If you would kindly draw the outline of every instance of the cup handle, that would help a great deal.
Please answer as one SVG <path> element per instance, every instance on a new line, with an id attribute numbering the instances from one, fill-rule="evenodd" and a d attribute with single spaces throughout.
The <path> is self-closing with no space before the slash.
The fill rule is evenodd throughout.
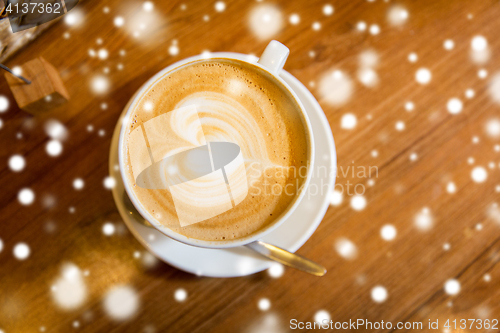
<path id="1" fill-rule="evenodd" d="M 288 48 L 284 45 L 276 40 L 272 40 L 266 48 L 258 61 L 258 63 L 267 68 L 272 74 L 278 75 L 285 63 L 287 59 L 290 52 Z"/>

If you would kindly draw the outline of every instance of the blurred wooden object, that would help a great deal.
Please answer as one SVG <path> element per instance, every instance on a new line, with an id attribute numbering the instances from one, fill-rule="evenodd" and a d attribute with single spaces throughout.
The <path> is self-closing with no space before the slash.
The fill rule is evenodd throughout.
<path id="1" fill-rule="evenodd" d="M 31 84 L 26 83 L 7 72 L 5 76 L 19 108 L 34 115 L 42 113 L 54 108 L 64 103 L 69 99 L 69 95 L 57 70 L 48 62 L 43 57 L 39 57 L 28 62 L 21 66 L 22 75 L 31 80 Z"/>
<path id="2" fill-rule="evenodd" d="M 0 62 L 3 62 L 25 46 L 31 41 L 37 37 L 45 30 L 52 25 L 56 21 L 51 21 L 42 25 L 26 30 L 16 33 L 12 33 L 11 27 L 8 19 L 2 19 L 0 22 Z"/>
<path id="3" fill-rule="evenodd" d="M 12 31 L 11 25 L 8 18 L 4 17 L 0 20 L 0 63 L 4 62 L 13 55 L 34 40 L 44 31 L 59 20 L 56 18 L 53 20 L 40 25 L 36 25 L 32 28 L 14 33 Z M 68 11 L 77 5 L 78 1 L 74 0 L 65 1 L 65 6 Z M 3 6 L 1 1 L 0 3 L 0 8 Z M 84 0 L 80 0 L 82 3 Z"/>

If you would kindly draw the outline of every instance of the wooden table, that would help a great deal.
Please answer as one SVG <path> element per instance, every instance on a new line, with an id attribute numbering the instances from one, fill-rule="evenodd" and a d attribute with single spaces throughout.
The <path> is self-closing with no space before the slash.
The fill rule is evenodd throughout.
<path id="1" fill-rule="evenodd" d="M 332 1 L 333 15 L 323 14 L 324 1 L 225 1 L 225 11 L 217 12 L 214 1 L 155 1 L 152 12 L 144 12 L 140 0 L 83 1 L 73 12 L 77 24 L 70 26 L 62 19 L 5 64 L 13 67 L 41 55 L 58 68 L 72 97 L 69 103 L 34 119 L 18 109 L 4 79 L 0 79 L 0 92 L 11 102 L 7 112 L 0 114 L 3 125 L 0 131 L 0 238 L 4 243 L 0 256 L 0 329 L 4 332 L 289 332 L 291 319 L 309 323 L 326 314 L 339 323 L 351 320 L 423 322 L 425 329 L 429 320 L 439 320 L 440 333 L 447 319 L 500 319 L 500 210 L 494 205 L 499 197 L 499 139 L 495 123 L 500 109 L 488 88 L 500 68 L 499 58 L 500 4 L 496 1 L 398 1 L 408 13 L 385 1 Z M 319 228 L 298 253 L 325 265 L 329 272 L 320 279 L 289 268 L 277 279 L 264 272 L 242 278 L 220 279 L 192 276 L 153 259 L 126 229 L 103 182 L 108 173 L 108 154 L 111 135 L 119 115 L 131 95 L 151 76 L 169 64 L 204 51 L 232 51 L 259 55 L 271 37 L 280 40 L 292 50 L 285 68 L 310 88 L 323 107 L 335 137 L 339 168 L 338 185 L 365 184 L 366 208 L 353 210 L 351 196 L 344 193 L 342 203 L 331 206 Z M 68 129 L 61 156 L 51 157 L 45 152 L 49 138 L 43 127 L 50 118 L 60 121 Z M 117 286 L 137 297 L 137 311 L 125 296 L 121 313 L 132 313 L 121 321 L 111 318 L 105 301 Z M 471 40 L 481 34 L 488 42 L 489 60 L 480 64 L 471 60 Z M 347 167 L 378 167 L 378 176 L 353 178 Z M 22 172 L 12 172 L 7 163 L 13 154 L 23 155 L 27 164 Z M 28 187 L 36 194 L 33 205 L 20 205 L 17 193 Z M 20 261 L 12 253 L 18 243 L 27 243 L 32 254 Z M 426 86 L 414 79 L 419 68 L 427 68 L 433 76 Z M 464 108 L 454 115 L 446 109 L 450 98 L 459 98 Z M 390 242 L 381 237 L 382 226 L 390 224 L 398 231 Z M 255 9 L 263 22 L 252 29 L 248 22 Z M 346 89 L 344 78 L 352 83 L 352 96 L 338 95 L 339 89 Z M 173 295 L 180 288 L 188 292 L 185 302 L 177 302 Z M 352 243 L 357 251 L 337 251 L 341 241 Z M 262 312 L 257 303 L 264 298 L 270 300 L 270 309 Z M 108 221 L 116 229 L 109 237 L 102 229 Z M 80 282 L 65 287 L 63 273 Z M 113 23 L 116 16 L 124 17 L 125 25 L 117 28 Z M 72 182 L 81 177 L 84 188 L 76 191 Z M 288 22 L 293 13 L 300 15 L 298 25 Z M 446 39 L 453 40 L 453 49 L 443 47 Z M 415 103 L 411 113 L 404 108 L 408 101 Z M 474 89 L 474 98 L 464 96 L 467 89 Z M 415 63 L 407 59 L 413 51 L 418 57 Z M 469 328 L 450 332 L 487 331 Z M 347 113 L 355 116 L 357 124 L 353 126 Z M 475 48 L 484 46 L 478 39 Z"/>

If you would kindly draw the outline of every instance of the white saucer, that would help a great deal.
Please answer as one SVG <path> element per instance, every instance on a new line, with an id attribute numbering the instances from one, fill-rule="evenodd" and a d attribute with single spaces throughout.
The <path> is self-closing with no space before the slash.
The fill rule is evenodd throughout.
<path id="1" fill-rule="evenodd" d="M 168 237 L 155 229 L 149 228 L 136 220 L 125 207 L 122 199 L 124 191 L 123 183 L 118 167 L 118 156 L 117 152 L 120 120 L 115 130 L 111 145 L 110 160 L 110 169 L 116 181 L 116 185 L 113 190 L 113 195 L 119 211 L 124 221 L 134 236 L 154 255 L 168 264 L 181 270 L 201 276 L 218 277 L 233 277 L 249 275 L 269 268 L 273 262 L 257 254 L 245 247 L 239 247 L 228 249 L 206 249 L 183 244 Z M 335 173 L 331 172 L 336 165 L 336 153 L 332 133 L 327 120 L 320 106 L 313 96 L 304 85 L 289 73 L 283 70 L 280 75 L 296 93 L 305 107 L 311 123 L 316 145 L 315 168 L 311 182 L 303 199 L 288 220 L 275 230 L 263 238 L 264 241 L 294 252 L 298 250 L 311 236 L 319 225 L 325 214 L 329 204 L 329 194 L 332 192 L 335 180 Z M 328 191 L 320 191 L 326 183 Z M 316 192 L 310 190 L 316 187 Z"/>

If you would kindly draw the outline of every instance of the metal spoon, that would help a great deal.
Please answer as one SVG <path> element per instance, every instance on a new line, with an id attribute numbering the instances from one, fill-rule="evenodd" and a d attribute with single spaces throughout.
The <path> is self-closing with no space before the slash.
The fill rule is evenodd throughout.
<path id="1" fill-rule="evenodd" d="M 326 274 L 326 268 L 321 265 L 310 260 L 304 257 L 281 248 L 264 242 L 259 240 L 245 245 L 247 248 L 251 249 L 268 258 L 275 261 L 288 266 L 308 273 L 317 276 L 322 276 Z"/>
<path id="2" fill-rule="evenodd" d="M 248 248 L 267 258 L 288 266 L 308 273 L 317 276 L 322 276 L 326 274 L 326 270 L 323 266 L 297 254 L 292 253 L 286 250 L 259 240 L 245 245 Z M 137 216 L 137 221 L 150 228 L 154 228 L 148 221 L 143 218 L 132 203 L 125 190 L 123 196 L 125 206 L 130 213 Z"/>

